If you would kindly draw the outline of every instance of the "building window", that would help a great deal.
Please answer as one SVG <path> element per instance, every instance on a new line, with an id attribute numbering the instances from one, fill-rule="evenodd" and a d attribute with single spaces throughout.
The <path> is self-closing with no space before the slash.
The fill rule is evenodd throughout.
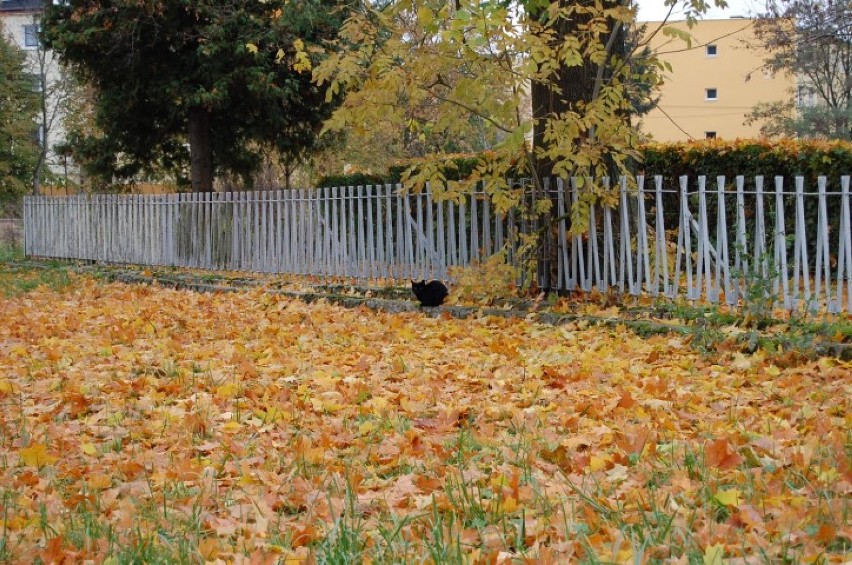
<path id="1" fill-rule="evenodd" d="M 707 57 L 716 57 L 717 55 L 717 45 L 713 44 L 710 44 L 705 46 L 705 52 Z"/>
<path id="2" fill-rule="evenodd" d="M 812 107 L 816 105 L 816 101 L 815 94 L 814 90 L 808 87 L 800 85 L 797 89 L 797 107 Z"/>
<path id="3" fill-rule="evenodd" d="M 706 131 L 705 134 L 705 139 L 716 139 L 717 135 L 715 131 Z"/>
<path id="4" fill-rule="evenodd" d="M 39 30 L 37 25 L 23 25 L 24 33 L 24 46 L 28 48 L 34 48 L 38 46 L 38 32 Z"/>
<path id="5" fill-rule="evenodd" d="M 705 91 L 705 95 L 706 93 L 705 99 L 708 101 L 714 101 L 718 99 L 718 93 L 716 88 L 706 88 Z"/>

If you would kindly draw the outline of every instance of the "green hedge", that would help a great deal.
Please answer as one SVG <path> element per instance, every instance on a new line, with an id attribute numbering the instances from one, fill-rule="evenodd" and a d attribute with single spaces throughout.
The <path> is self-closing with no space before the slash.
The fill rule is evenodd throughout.
<path id="1" fill-rule="evenodd" d="M 748 179 L 761 175 L 770 183 L 772 177 L 781 175 L 785 177 L 804 176 L 809 186 L 814 186 L 815 178 L 824 174 L 834 184 L 841 175 L 852 175 L 852 144 L 845 142 L 803 141 L 790 140 L 772 141 L 738 140 L 733 141 L 711 140 L 712 141 L 669 144 L 649 144 L 643 148 L 643 161 L 637 170 L 647 175 L 663 174 L 669 184 L 682 175 L 693 177 L 704 175 L 714 179 L 719 175 L 724 175 L 730 183 L 736 175 L 742 175 Z"/>
<path id="2" fill-rule="evenodd" d="M 680 175 L 687 175 L 693 178 L 703 174 L 713 179 L 719 175 L 725 175 L 730 181 L 737 175 L 742 175 L 749 179 L 761 174 L 770 182 L 772 177 L 779 175 L 790 178 L 799 175 L 806 176 L 810 187 L 817 176 L 826 175 L 834 184 L 841 175 L 852 175 L 852 144 L 845 142 L 783 140 L 777 141 L 742 140 L 708 140 L 694 142 L 663 144 L 647 144 L 640 149 L 644 157 L 637 167 L 637 173 L 648 175 L 662 174 L 666 179 L 666 185 L 672 185 Z M 374 174 L 358 173 L 322 177 L 318 186 L 354 186 L 372 184 L 399 183 L 405 169 L 423 160 L 410 160 L 395 164 L 383 173 Z M 448 180 L 459 180 L 470 177 L 478 162 L 477 155 L 460 155 L 449 158 L 455 165 L 455 169 L 448 169 L 445 173 Z"/>

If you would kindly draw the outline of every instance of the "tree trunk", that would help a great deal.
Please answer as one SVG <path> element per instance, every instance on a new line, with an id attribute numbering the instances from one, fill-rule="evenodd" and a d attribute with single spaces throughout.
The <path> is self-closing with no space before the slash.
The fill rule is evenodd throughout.
<path id="1" fill-rule="evenodd" d="M 46 76 L 43 71 L 44 65 L 41 52 L 39 53 L 40 71 L 38 75 L 39 84 L 40 120 L 38 138 L 40 153 L 34 170 L 33 183 L 33 195 L 39 195 L 41 192 L 41 183 L 44 172 L 49 144 L 49 137 L 50 129 L 48 121 L 47 94 L 47 89 Z"/>
<path id="2" fill-rule="evenodd" d="M 547 120 L 577 107 L 578 103 L 591 101 L 594 96 L 598 66 L 584 58 L 583 64 L 569 67 L 562 66 L 546 80 L 534 81 L 531 86 L 531 94 L 533 125 L 533 139 L 535 168 L 534 175 L 542 182 L 552 176 L 553 163 L 550 159 L 541 157 L 537 150 L 546 149 L 545 136 Z M 555 288 L 559 285 L 558 268 L 557 224 L 554 220 L 558 217 L 557 196 L 555 192 L 545 195 L 551 199 L 551 210 L 547 217 L 540 219 L 543 229 L 538 266 L 539 285 L 545 289 Z M 556 23 L 556 42 L 565 37 L 578 34 L 578 30 L 589 21 L 590 17 L 575 13 L 571 19 L 560 18 Z M 559 0 L 562 6 L 572 4 L 595 5 L 595 0 Z M 624 54 L 624 41 L 625 35 L 622 30 L 613 52 Z M 619 0 L 605 0 L 604 5 L 618 5 Z M 543 11 L 530 17 L 542 17 Z M 567 213 L 570 209 L 570 201 L 566 201 Z M 570 218 L 565 222 L 570 229 Z"/>
<path id="3" fill-rule="evenodd" d="M 213 169 L 212 152 L 210 139 L 211 133 L 209 112 L 202 108 L 196 107 L 189 110 L 189 137 L 191 164 L 191 187 L 193 192 L 213 192 Z"/>

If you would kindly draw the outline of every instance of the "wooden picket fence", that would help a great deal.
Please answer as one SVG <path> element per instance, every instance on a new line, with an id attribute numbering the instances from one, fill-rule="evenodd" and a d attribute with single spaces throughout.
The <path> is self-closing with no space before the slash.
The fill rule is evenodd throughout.
<path id="1" fill-rule="evenodd" d="M 121 263 L 368 279 L 448 278 L 449 267 L 473 264 L 505 248 L 508 261 L 517 261 L 518 235 L 538 228 L 517 210 L 498 215 L 486 194 L 478 192 L 456 201 L 437 200 L 429 190 L 408 195 L 398 186 L 387 185 L 274 191 L 191 194 L 41 196 L 24 199 L 25 253 L 31 256 Z M 741 304 L 743 300 L 768 300 L 788 308 L 852 313 L 852 218 L 848 175 L 832 187 L 823 176 L 805 191 L 805 178 L 773 180 L 717 177 L 714 188 L 705 176 L 691 180 L 685 177 L 667 185 L 663 177 L 639 177 L 634 185 L 623 178 L 618 181 L 618 207 L 589 206 L 589 230 L 572 236 L 567 218 L 570 207 L 580 199 L 576 179 L 547 183 L 546 192 L 555 204 L 560 219 L 542 243 L 557 264 L 539 263 L 537 283 L 545 287 L 582 291 L 596 290 Z"/>

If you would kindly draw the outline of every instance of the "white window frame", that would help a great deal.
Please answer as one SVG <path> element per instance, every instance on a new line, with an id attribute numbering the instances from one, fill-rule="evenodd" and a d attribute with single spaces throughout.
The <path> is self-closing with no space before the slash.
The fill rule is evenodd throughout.
<path id="1" fill-rule="evenodd" d="M 39 40 L 38 35 L 40 26 L 36 24 L 23 24 L 23 43 L 25 49 L 36 49 L 39 45 Z"/>
<path id="2" fill-rule="evenodd" d="M 715 87 L 709 87 L 705 89 L 705 101 L 717 101 L 719 97 L 718 89 Z M 712 91 L 715 96 L 711 97 L 711 91 Z"/>
<path id="3" fill-rule="evenodd" d="M 705 45 L 705 55 L 710 58 L 714 58 L 718 56 L 718 45 L 716 44 L 709 44 Z M 713 51 L 713 53 L 710 53 L 711 47 Z"/>

